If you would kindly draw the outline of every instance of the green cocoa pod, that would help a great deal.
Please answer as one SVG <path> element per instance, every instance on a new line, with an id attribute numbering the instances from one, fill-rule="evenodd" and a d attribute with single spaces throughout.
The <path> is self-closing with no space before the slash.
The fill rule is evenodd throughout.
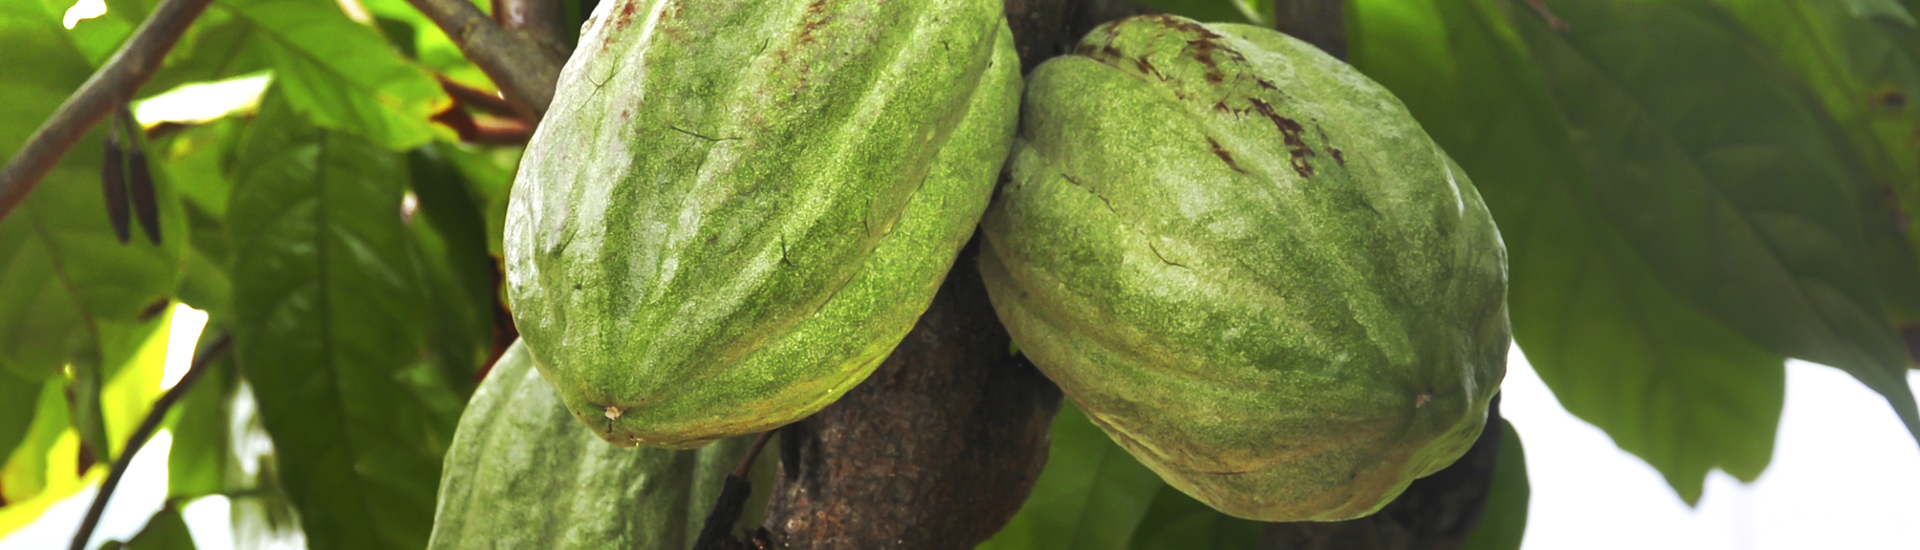
<path id="1" fill-rule="evenodd" d="M 1505 307 L 1505 252 L 1497 230 L 1474 187 L 1393 96 L 1357 71 L 1302 42 L 1264 28 L 1149 15 L 1106 24 L 1086 36 L 1072 55 L 1050 60 L 1030 74 L 1008 184 L 986 214 L 980 266 L 994 306 L 1022 350 L 1115 440 L 1175 487 L 1230 515 L 1266 521 L 1341 520 L 1370 514 L 1399 494 L 1411 481 L 1445 467 L 1465 452 L 1483 428 L 1486 406 L 1502 378 L 1510 339 Z"/>
<path id="2" fill-rule="evenodd" d="M 685 550 L 694 540 L 726 477 L 751 442 L 738 437 L 695 451 L 612 447 L 573 420 L 561 399 L 537 373 L 523 343 L 516 343 L 506 352 L 483 381 L 463 413 L 444 465 L 429 550 L 512 549 L 590 549 Z"/>
<path id="3" fill-rule="evenodd" d="M 725 1 L 616 0 L 602 3 L 560 77 L 554 102 L 528 147 L 512 192 L 504 236 L 509 300 L 536 365 L 580 419 L 613 444 L 689 448 L 722 437 L 771 429 L 815 412 L 864 379 L 916 323 L 985 208 L 1014 130 L 1021 81 L 1000 1 L 990 0 L 917 0 Z"/>

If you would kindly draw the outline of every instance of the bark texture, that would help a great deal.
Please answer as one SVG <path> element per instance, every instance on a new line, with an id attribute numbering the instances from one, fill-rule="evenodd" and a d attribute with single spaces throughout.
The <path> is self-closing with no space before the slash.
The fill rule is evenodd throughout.
<path id="1" fill-rule="evenodd" d="M 998 323 L 967 250 L 926 312 L 894 353 L 861 385 L 817 414 L 780 430 L 781 469 L 767 510 L 766 535 L 776 547 L 795 549 L 970 548 L 990 537 L 1017 512 L 1044 465 L 1049 443 L 1048 430 L 1061 398 L 1060 390 L 1023 359 L 1009 355 L 1009 338 Z"/>
<path id="2" fill-rule="evenodd" d="M 864 383 L 819 413 L 780 431 L 781 471 L 773 487 L 763 530 L 748 545 L 792 549 L 869 549 L 873 548 L 968 549 L 991 537 L 1018 511 L 1045 463 L 1049 442 L 1047 433 L 1062 393 L 1026 360 L 1009 354 L 1010 339 L 993 311 L 974 264 L 977 244 L 964 248 L 931 306 L 896 350 Z M 1006 9 L 1024 73 L 1046 59 L 1068 51 L 1078 38 L 1101 22 L 1150 10 L 1125 1 L 1007 0 Z"/>

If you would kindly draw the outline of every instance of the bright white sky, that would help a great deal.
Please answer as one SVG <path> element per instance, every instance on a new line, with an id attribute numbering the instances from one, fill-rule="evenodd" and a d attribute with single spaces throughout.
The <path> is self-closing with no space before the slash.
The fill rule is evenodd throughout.
<path id="1" fill-rule="evenodd" d="M 1517 426 L 1525 445 L 1533 493 L 1525 550 L 1578 550 L 1659 549 L 1694 550 L 1913 549 L 1920 543 L 1920 450 L 1881 398 L 1836 369 L 1797 361 L 1789 363 L 1786 402 L 1772 466 L 1751 487 L 1717 471 L 1710 477 L 1698 509 L 1688 509 L 1650 466 L 1616 448 L 1603 432 L 1565 413 L 1516 348 L 1511 355 L 1502 412 Z M 130 537 L 161 504 L 166 484 L 165 456 L 171 437 L 163 432 L 142 450 L 112 501 L 94 541 Z M 49 509 L 37 522 L 0 540 L 0 550 L 39 550 L 65 547 L 94 493 L 90 488 Z M 201 550 L 233 549 L 228 501 L 212 496 L 189 504 L 184 513 Z M 176 319 L 167 380 L 175 380 L 186 356 L 204 318 L 182 308 Z M 276 541 L 276 550 L 288 547 L 287 541 Z M 1920 374 L 1908 379 L 1920 386 Z"/>

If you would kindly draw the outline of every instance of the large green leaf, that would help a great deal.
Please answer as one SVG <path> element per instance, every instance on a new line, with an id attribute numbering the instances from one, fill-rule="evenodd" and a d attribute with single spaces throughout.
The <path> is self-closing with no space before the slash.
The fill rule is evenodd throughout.
<path id="1" fill-rule="evenodd" d="M 433 134 L 429 117 L 449 101 L 428 72 L 403 58 L 375 29 L 350 20 L 332 0 L 223 0 L 215 5 L 229 11 L 235 18 L 256 26 L 259 42 L 271 56 L 277 86 L 295 109 L 323 127 L 355 133 L 392 150 L 404 150 L 427 142 Z"/>
<path id="2" fill-rule="evenodd" d="M 4 465 L 4 460 L 26 437 L 33 422 L 36 408 L 36 398 L 41 389 L 41 385 L 32 380 L 21 377 L 8 369 L 0 368 L 0 465 Z"/>
<path id="3" fill-rule="evenodd" d="M 488 357 L 491 348 L 498 267 L 488 250 L 488 234 L 482 204 L 476 201 L 459 171 L 440 152 L 445 146 L 426 146 L 409 154 L 408 161 L 419 209 L 411 226 L 422 276 L 433 315 L 428 316 L 429 349 L 449 380 L 458 382 L 458 387 L 471 389 L 474 374 Z"/>
<path id="4" fill-rule="evenodd" d="M 1720 0 L 1723 4 L 1779 62 L 1805 81 L 1818 96 L 1826 112 L 1840 125 L 1872 176 L 1860 190 L 1867 237 L 1882 276 L 1881 283 L 1889 314 L 1898 326 L 1920 325 L 1920 272 L 1914 264 L 1914 237 L 1920 237 L 1920 229 L 1905 221 L 1903 212 L 1920 212 L 1920 155 L 1914 154 L 1914 137 L 1920 133 L 1920 108 L 1913 104 L 1920 93 L 1920 32 L 1907 8 L 1891 0 L 1864 0 L 1845 2 L 1823 2 L 1792 0 Z"/>
<path id="5" fill-rule="evenodd" d="M 230 431 L 232 419 L 230 405 L 237 389 L 237 381 L 233 375 L 233 362 L 228 355 L 206 366 L 212 369 L 174 407 L 169 429 L 174 436 L 168 458 L 168 495 L 170 499 L 184 500 L 225 491 L 228 487 L 228 469 L 231 453 Z M 201 339 L 203 345 L 211 334 L 218 331 L 209 331 Z"/>
<path id="6" fill-rule="evenodd" d="M 48 485 L 48 451 L 70 427 L 65 395 L 65 381 L 61 379 L 50 379 L 36 387 L 39 397 L 35 400 L 33 421 L 22 440 L 12 451 L 0 471 L 0 499 L 10 503 L 16 503 L 39 495 Z M 4 532 L 6 525 L 0 523 L 0 532 Z"/>
<path id="7" fill-rule="evenodd" d="M 1165 483 L 1115 443 L 1070 402 L 1062 404 L 1050 431 L 1051 445 L 1047 464 L 1019 513 L 993 538 L 978 547 L 982 550 L 1068 549 L 1125 549 Z"/>
<path id="8" fill-rule="evenodd" d="M 1501 423 L 1503 434 L 1490 488 L 1479 523 L 1462 543 L 1461 550 L 1516 550 L 1520 548 L 1525 530 L 1530 500 L 1530 487 L 1526 467 L 1524 449 L 1519 435 L 1510 422 L 1502 418 Z"/>
<path id="9" fill-rule="evenodd" d="M 399 206 L 408 175 L 404 158 L 356 135 L 313 126 L 293 112 L 274 85 L 236 153 L 235 191 L 229 205 L 228 224 L 234 248 L 234 350 L 243 375 L 252 383 L 261 419 L 274 441 L 282 485 L 297 507 L 311 549 L 419 548 L 427 542 L 440 463 L 461 405 L 430 366 L 420 362 L 421 298 Z"/>
<path id="10" fill-rule="evenodd" d="M 1220 512 L 1170 486 L 1162 486 L 1150 505 L 1128 548 L 1132 550 L 1251 550 L 1259 543 L 1265 527 L 1264 523 L 1233 517 Z"/>
<path id="11" fill-rule="evenodd" d="M 149 522 L 133 537 L 124 543 L 110 541 L 100 546 L 101 550 L 193 550 L 197 548 L 179 510 L 171 505 L 167 505 L 150 517 Z"/>
<path id="12" fill-rule="evenodd" d="M 129 321 L 172 291 L 179 272 L 188 227 L 170 182 L 156 174 L 155 182 L 164 239 L 158 247 L 138 237 L 126 245 L 120 244 L 108 222 L 100 187 L 103 129 L 97 129 L 80 141 L 15 210 L 0 222 L 0 364 L 34 381 L 55 374 L 75 353 L 93 346 L 92 326 L 95 321 Z M 39 2 L 0 2 L 0 63 L 9 73 L 0 84 L 0 149 L 8 159 L 75 88 L 88 77 L 92 68 L 68 38 L 57 13 L 48 13 Z"/>
<path id="13" fill-rule="evenodd" d="M 1598 203 L 1602 214 L 1664 284 L 1685 301 L 1770 351 L 1842 368 L 1885 397 L 1919 440 L 1920 416 L 1905 377 L 1905 353 L 1885 315 L 1864 236 L 1857 192 L 1862 174 L 1844 140 L 1795 81 L 1760 54 L 1753 40 L 1719 7 L 1704 0 L 1550 2 L 1573 31 L 1557 34 L 1534 17 L 1518 25 L 1566 122 L 1586 177 L 1579 196 Z"/>
<path id="14" fill-rule="evenodd" d="M 202 13 L 169 53 L 162 66 L 142 88 L 147 93 L 165 92 L 181 85 L 199 82 L 220 80 L 271 68 L 274 61 L 268 50 L 271 37 L 250 19 L 238 15 L 231 9 L 212 8 Z"/>
<path id="15" fill-rule="evenodd" d="M 470 61 L 455 43 L 435 24 L 406 0 L 363 0 L 368 12 L 381 19 L 411 27 L 410 36 L 404 37 L 389 33 L 389 39 L 396 41 L 410 39 L 408 44 L 402 45 L 402 50 L 411 45 L 412 57 L 442 76 L 482 89 L 493 89 L 493 84 L 488 76 Z M 480 5 L 484 9 L 491 7 L 489 2 Z"/>
<path id="16" fill-rule="evenodd" d="M 1501 229 L 1510 253 L 1510 308 L 1515 337 L 1537 371 L 1571 413 L 1605 430 L 1621 448 L 1638 455 L 1660 471 L 1685 500 L 1697 500 L 1707 472 L 1718 466 L 1744 479 L 1754 479 L 1769 461 L 1784 390 L 1782 357 L 1763 351 L 1666 289 L 1584 191 L 1588 175 L 1572 145 L 1572 134 L 1507 17 L 1535 17 L 1523 6 L 1507 10 L 1491 1 L 1367 0 L 1354 4 L 1353 62 L 1400 97 L 1434 137 L 1473 177 Z"/>
<path id="17" fill-rule="evenodd" d="M 231 247 L 225 225 L 227 203 L 233 190 L 227 175 L 232 151 L 243 124 L 235 118 L 224 118 L 208 124 L 189 126 L 155 142 L 157 169 L 163 169 L 179 190 L 187 217 L 192 228 L 191 248 L 188 252 L 176 297 L 182 302 L 208 313 L 215 319 L 227 318 L 232 283 L 228 271 Z"/>

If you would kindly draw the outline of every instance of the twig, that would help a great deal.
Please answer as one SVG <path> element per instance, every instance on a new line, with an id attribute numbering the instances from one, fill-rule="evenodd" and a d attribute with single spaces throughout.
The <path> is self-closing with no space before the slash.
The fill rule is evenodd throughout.
<path id="1" fill-rule="evenodd" d="M 552 98 L 560 68 L 564 61 L 556 52 L 543 47 L 532 39 L 509 31 L 490 19 L 467 0 L 407 0 L 410 4 L 430 19 L 457 44 L 465 55 L 490 77 L 524 120 L 535 123 L 541 118 Z"/>
<path id="2" fill-rule="evenodd" d="M 211 363 L 230 347 L 231 335 L 223 332 L 196 353 L 188 372 L 156 401 L 142 422 L 131 435 L 96 495 L 70 545 L 70 550 L 86 550 L 86 545 L 98 525 L 105 508 L 117 486 L 139 450 L 157 429 L 172 406 L 194 386 L 196 382 L 212 369 Z"/>
<path id="3" fill-rule="evenodd" d="M 28 194 L 32 189 L 84 135 L 149 79 L 184 32 L 212 0 L 164 0 L 123 46 L 71 96 L 55 112 L 0 171 L 0 220 L 4 219 Z"/>
<path id="4" fill-rule="evenodd" d="M 444 91 L 459 104 L 465 105 L 483 113 L 499 116 L 513 116 L 517 115 L 512 104 L 495 94 L 454 81 L 443 75 L 436 75 L 437 80 Z"/>
<path id="5" fill-rule="evenodd" d="M 730 533 L 742 514 L 746 501 L 751 493 L 751 484 L 747 477 L 752 466 L 767 443 L 777 430 L 770 430 L 760 434 L 752 444 L 734 471 L 725 477 L 720 494 L 705 521 L 692 548 L 696 550 L 714 550 L 733 547 Z"/>

